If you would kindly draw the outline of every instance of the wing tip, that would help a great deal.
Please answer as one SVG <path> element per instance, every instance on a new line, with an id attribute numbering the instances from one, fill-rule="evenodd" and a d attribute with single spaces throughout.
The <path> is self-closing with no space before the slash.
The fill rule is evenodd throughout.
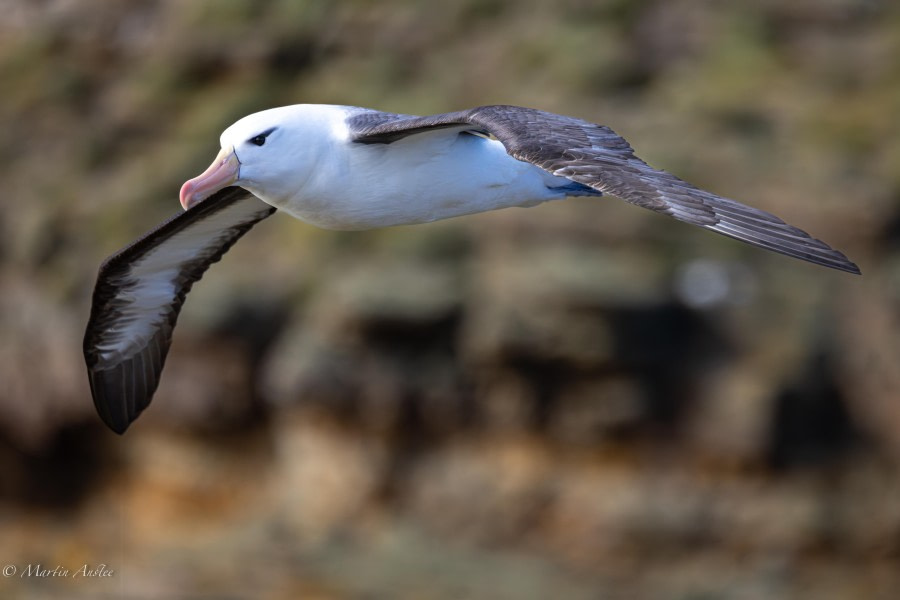
<path id="1" fill-rule="evenodd" d="M 120 435 L 124 434 L 131 424 L 136 419 L 138 415 L 129 415 L 127 412 L 115 409 L 115 403 L 111 403 L 101 398 L 95 397 L 95 406 L 100 417 L 110 430 Z"/>
<path id="2" fill-rule="evenodd" d="M 820 253 L 796 253 L 782 249 L 768 248 L 776 252 L 814 264 L 855 275 L 863 275 L 858 265 L 841 252 L 830 247 L 825 244 L 825 250 Z"/>
<path id="3" fill-rule="evenodd" d="M 119 435 L 123 435 L 126 431 L 130 425 L 130 421 L 122 423 L 117 422 L 112 420 L 103 419 L 105 424 L 115 433 Z"/>
<path id="4" fill-rule="evenodd" d="M 117 434 L 122 435 L 137 418 L 149 403 L 149 399 L 139 402 L 127 402 L 128 397 L 121 385 L 124 380 L 121 368 L 107 370 L 89 369 L 89 380 L 94 404 L 98 414 L 107 427 Z"/>
<path id="5" fill-rule="evenodd" d="M 802 230 L 789 226 L 799 233 L 786 238 L 779 230 L 774 228 L 762 234 L 755 228 L 749 228 L 741 224 L 728 221 L 719 220 L 716 224 L 699 225 L 708 230 L 756 247 L 821 266 L 857 275 L 862 275 L 860 268 L 843 253 L 824 242 L 811 236 Z"/>
<path id="6" fill-rule="evenodd" d="M 845 257 L 845 261 L 841 267 L 834 267 L 844 271 L 856 275 L 862 275 L 861 269 L 856 264 Z"/>

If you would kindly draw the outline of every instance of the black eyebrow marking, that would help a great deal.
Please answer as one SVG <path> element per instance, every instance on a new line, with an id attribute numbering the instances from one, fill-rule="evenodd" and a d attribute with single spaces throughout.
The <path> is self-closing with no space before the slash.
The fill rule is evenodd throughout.
<path id="1" fill-rule="evenodd" d="M 258 134 L 257 134 L 247 140 L 247 142 L 251 143 L 257 146 L 263 146 L 268 136 L 277 129 L 277 127 L 273 127 L 263 132 Z"/>

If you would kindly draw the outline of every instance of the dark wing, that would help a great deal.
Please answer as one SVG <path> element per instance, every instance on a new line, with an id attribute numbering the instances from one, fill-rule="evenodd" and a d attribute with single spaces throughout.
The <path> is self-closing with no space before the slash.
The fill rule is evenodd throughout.
<path id="1" fill-rule="evenodd" d="M 362 143 L 390 143 L 406 136 L 437 128 L 464 127 L 495 136 L 514 158 L 531 163 L 551 173 L 619 197 L 631 203 L 760 247 L 828 267 L 859 274 L 859 268 L 840 252 L 771 214 L 704 191 L 666 172 L 652 168 L 636 156 L 628 142 L 607 127 L 577 119 L 532 109 L 503 105 L 478 107 L 469 110 L 424 117 L 371 112 L 362 112 L 348 119 L 354 141 Z"/>
<path id="2" fill-rule="evenodd" d="M 100 417 L 115 432 L 122 433 L 148 405 L 158 385 L 180 309 L 192 285 L 244 234 L 258 222 L 272 214 L 276 210 L 241 188 L 229 187 L 204 200 L 188 210 L 178 214 L 110 257 L 101 265 L 94 291 L 91 313 L 84 338 L 84 352 L 93 399 Z"/>

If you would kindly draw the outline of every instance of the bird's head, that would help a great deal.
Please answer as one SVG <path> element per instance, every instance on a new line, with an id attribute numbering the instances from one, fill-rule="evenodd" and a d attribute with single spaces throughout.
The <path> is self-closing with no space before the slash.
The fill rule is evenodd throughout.
<path id="1" fill-rule="evenodd" d="M 314 166 L 314 156 L 319 152 L 309 140 L 321 139 L 309 129 L 321 126 L 319 115 L 309 105 L 297 105 L 271 109 L 249 115 L 239 120 L 225 130 L 220 137 L 221 150 L 210 166 L 200 175 L 184 183 L 180 191 L 180 202 L 187 209 L 225 187 L 233 185 L 244 187 L 265 201 L 276 206 L 289 195 L 300 188 Z"/>

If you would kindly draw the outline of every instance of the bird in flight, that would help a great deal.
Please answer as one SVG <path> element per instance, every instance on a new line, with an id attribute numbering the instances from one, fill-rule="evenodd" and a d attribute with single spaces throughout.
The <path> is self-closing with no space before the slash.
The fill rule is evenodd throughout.
<path id="1" fill-rule="evenodd" d="M 568 197 L 612 195 L 630 203 L 771 251 L 857 275 L 860 269 L 842 253 L 771 214 L 699 189 L 667 172 L 652 168 L 634 154 L 628 142 L 607 127 L 571 117 L 518 106 L 497 105 L 423 117 L 335 105 L 293 105 L 259 112 L 240 119 L 221 134 L 221 151 L 207 170 L 181 187 L 180 200 L 184 210 L 110 257 L 100 267 L 84 341 L 84 352 L 94 404 L 105 424 L 122 434 L 148 405 L 158 385 L 179 312 L 192 285 L 249 229 L 278 210 L 324 229 L 359 230 L 432 221 L 503 208 L 531 206 Z"/>

